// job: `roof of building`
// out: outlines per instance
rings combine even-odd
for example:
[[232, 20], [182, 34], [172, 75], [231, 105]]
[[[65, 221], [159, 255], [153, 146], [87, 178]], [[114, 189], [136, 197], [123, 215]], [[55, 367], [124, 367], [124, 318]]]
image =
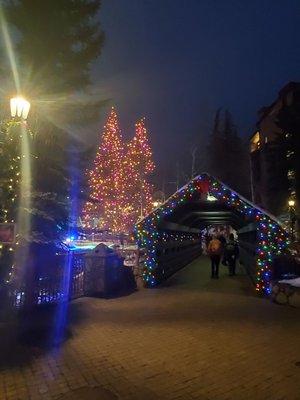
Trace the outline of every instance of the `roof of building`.
[[252, 133], [249, 139], [251, 140], [256, 133], [259, 128], [259, 126], [263, 119], [265, 119], [271, 112], [276, 104], [280, 101], [284, 100], [284, 99], [288, 93], [293, 92], [300, 91], [300, 82], [291, 81], [285, 85], [278, 93], [278, 95], [277, 99], [268, 106], [263, 107], [258, 110], [258, 114], [259, 118], [256, 124], [257, 129], [256, 129], [254, 133]]

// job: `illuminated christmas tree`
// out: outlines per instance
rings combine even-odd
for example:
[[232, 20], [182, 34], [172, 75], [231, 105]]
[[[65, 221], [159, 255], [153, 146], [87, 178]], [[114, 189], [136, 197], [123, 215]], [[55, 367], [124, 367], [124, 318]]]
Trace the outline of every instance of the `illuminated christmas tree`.
[[[18, 208], [18, 204], [20, 180], [20, 167], [21, 163], [20, 150], [20, 134], [18, 124], [12, 121], [1, 121], [0, 126], [0, 154], [1, 176], [0, 203], [0, 223], [9, 224], [7, 225], [16, 223]], [[4, 244], [0, 243], [0, 263], [1, 267], [0, 274], [0, 286], [2, 286], [4, 282], [8, 283], [11, 277], [11, 273], [14, 262], [15, 246], [12, 244]]]
[[17, 211], [17, 204], [16, 200], [18, 195], [20, 175], [20, 136], [17, 124], [12, 121], [5, 122], [1, 122], [0, 129], [0, 154], [1, 176], [2, 184], [0, 194], [1, 205], [0, 210], [0, 223], [14, 223], [15, 221]]
[[98, 227], [108, 229], [114, 232], [120, 232], [124, 231], [123, 211], [124, 201], [123, 169], [122, 166], [124, 150], [121, 133], [119, 127], [117, 115], [113, 107], [103, 131], [100, 145], [94, 161], [94, 165], [89, 174], [90, 199], [85, 205], [83, 211], [83, 225], [87, 227]]
[[124, 163], [124, 169], [126, 194], [125, 196], [126, 204], [123, 208], [124, 212], [124, 216], [128, 228], [131, 229], [140, 217], [147, 215], [153, 209], [152, 200], [153, 185], [148, 180], [150, 175], [154, 170], [155, 166], [152, 157], [152, 152], [150, 147], [144, 118], [135, 124], [135, 136], [129, 143], [127, 146], [127, 151]]

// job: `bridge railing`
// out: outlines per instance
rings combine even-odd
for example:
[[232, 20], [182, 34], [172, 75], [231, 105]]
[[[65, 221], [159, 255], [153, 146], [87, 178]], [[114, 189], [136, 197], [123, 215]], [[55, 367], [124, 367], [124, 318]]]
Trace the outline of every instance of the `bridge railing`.
[[185, 241], [179, 242], [177, 241], [164, 243], [157, 246], [156, 253], [156, 258], [158, 266], [158, 275], [160, 276], [160, 280], [164, 280], [189, 263], [201, 255], [202, 251], [200, 238], [198, 241]]
[[250, 277], [253, 282], [255, 282], [256, 270], [256, 260], [257, 256], [256, 249], [256, 243], [250, 243], [245, 241], [239, 240], [239, 244], [240, 254], [239, 258], [241, 263], [244, 267], [247, 273]]

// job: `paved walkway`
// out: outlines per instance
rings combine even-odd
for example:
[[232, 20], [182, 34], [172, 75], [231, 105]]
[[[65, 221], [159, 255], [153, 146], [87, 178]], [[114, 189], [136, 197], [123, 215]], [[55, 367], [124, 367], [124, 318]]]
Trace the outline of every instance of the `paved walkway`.
[[[63, 345], [55, 350], [40, 345], [35, 331], [35, 344], [29, 345], [31, 331], [27, 332], [25, 343], [16, 345], [19, 327], [13, 321], [10, 327], [1, 325], [0, 399], [83, 400], [138, 399], [227, 400], [291, 400], [300, 399], [300, 310], [276, 305], [255, 296], [246, 275], [233, 278], [225, 276], [225, 268], [219, 280], [210, 280], [208, 261], [202, 257], [178, 273], [165, 286], [151, 290], [142, 290], [129, 296], [110, 300], [83, 298], [72, 303], [69, 307], [70, 318], [68, 336]], [[45, 322], [41, 313], [38, 324], [42, 338], [44, 329], [53, 330], [53, 322]]]

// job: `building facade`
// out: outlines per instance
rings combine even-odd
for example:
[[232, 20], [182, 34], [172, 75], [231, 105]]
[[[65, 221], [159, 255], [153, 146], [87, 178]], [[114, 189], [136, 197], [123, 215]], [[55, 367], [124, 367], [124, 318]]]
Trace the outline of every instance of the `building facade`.
[[259, 119], [256, 125], [256, 130], [250, 139], [251, 180], [252, 198], [254, 202], [278, 217], [291, 222], [291, 217], [296, 221], [297, 210], [299, 210], [300, 154], [300, 83], [294, 82], [290, 82], [279, 92], [278, 97], [270, 106], [262, 108], [258, 113]]

